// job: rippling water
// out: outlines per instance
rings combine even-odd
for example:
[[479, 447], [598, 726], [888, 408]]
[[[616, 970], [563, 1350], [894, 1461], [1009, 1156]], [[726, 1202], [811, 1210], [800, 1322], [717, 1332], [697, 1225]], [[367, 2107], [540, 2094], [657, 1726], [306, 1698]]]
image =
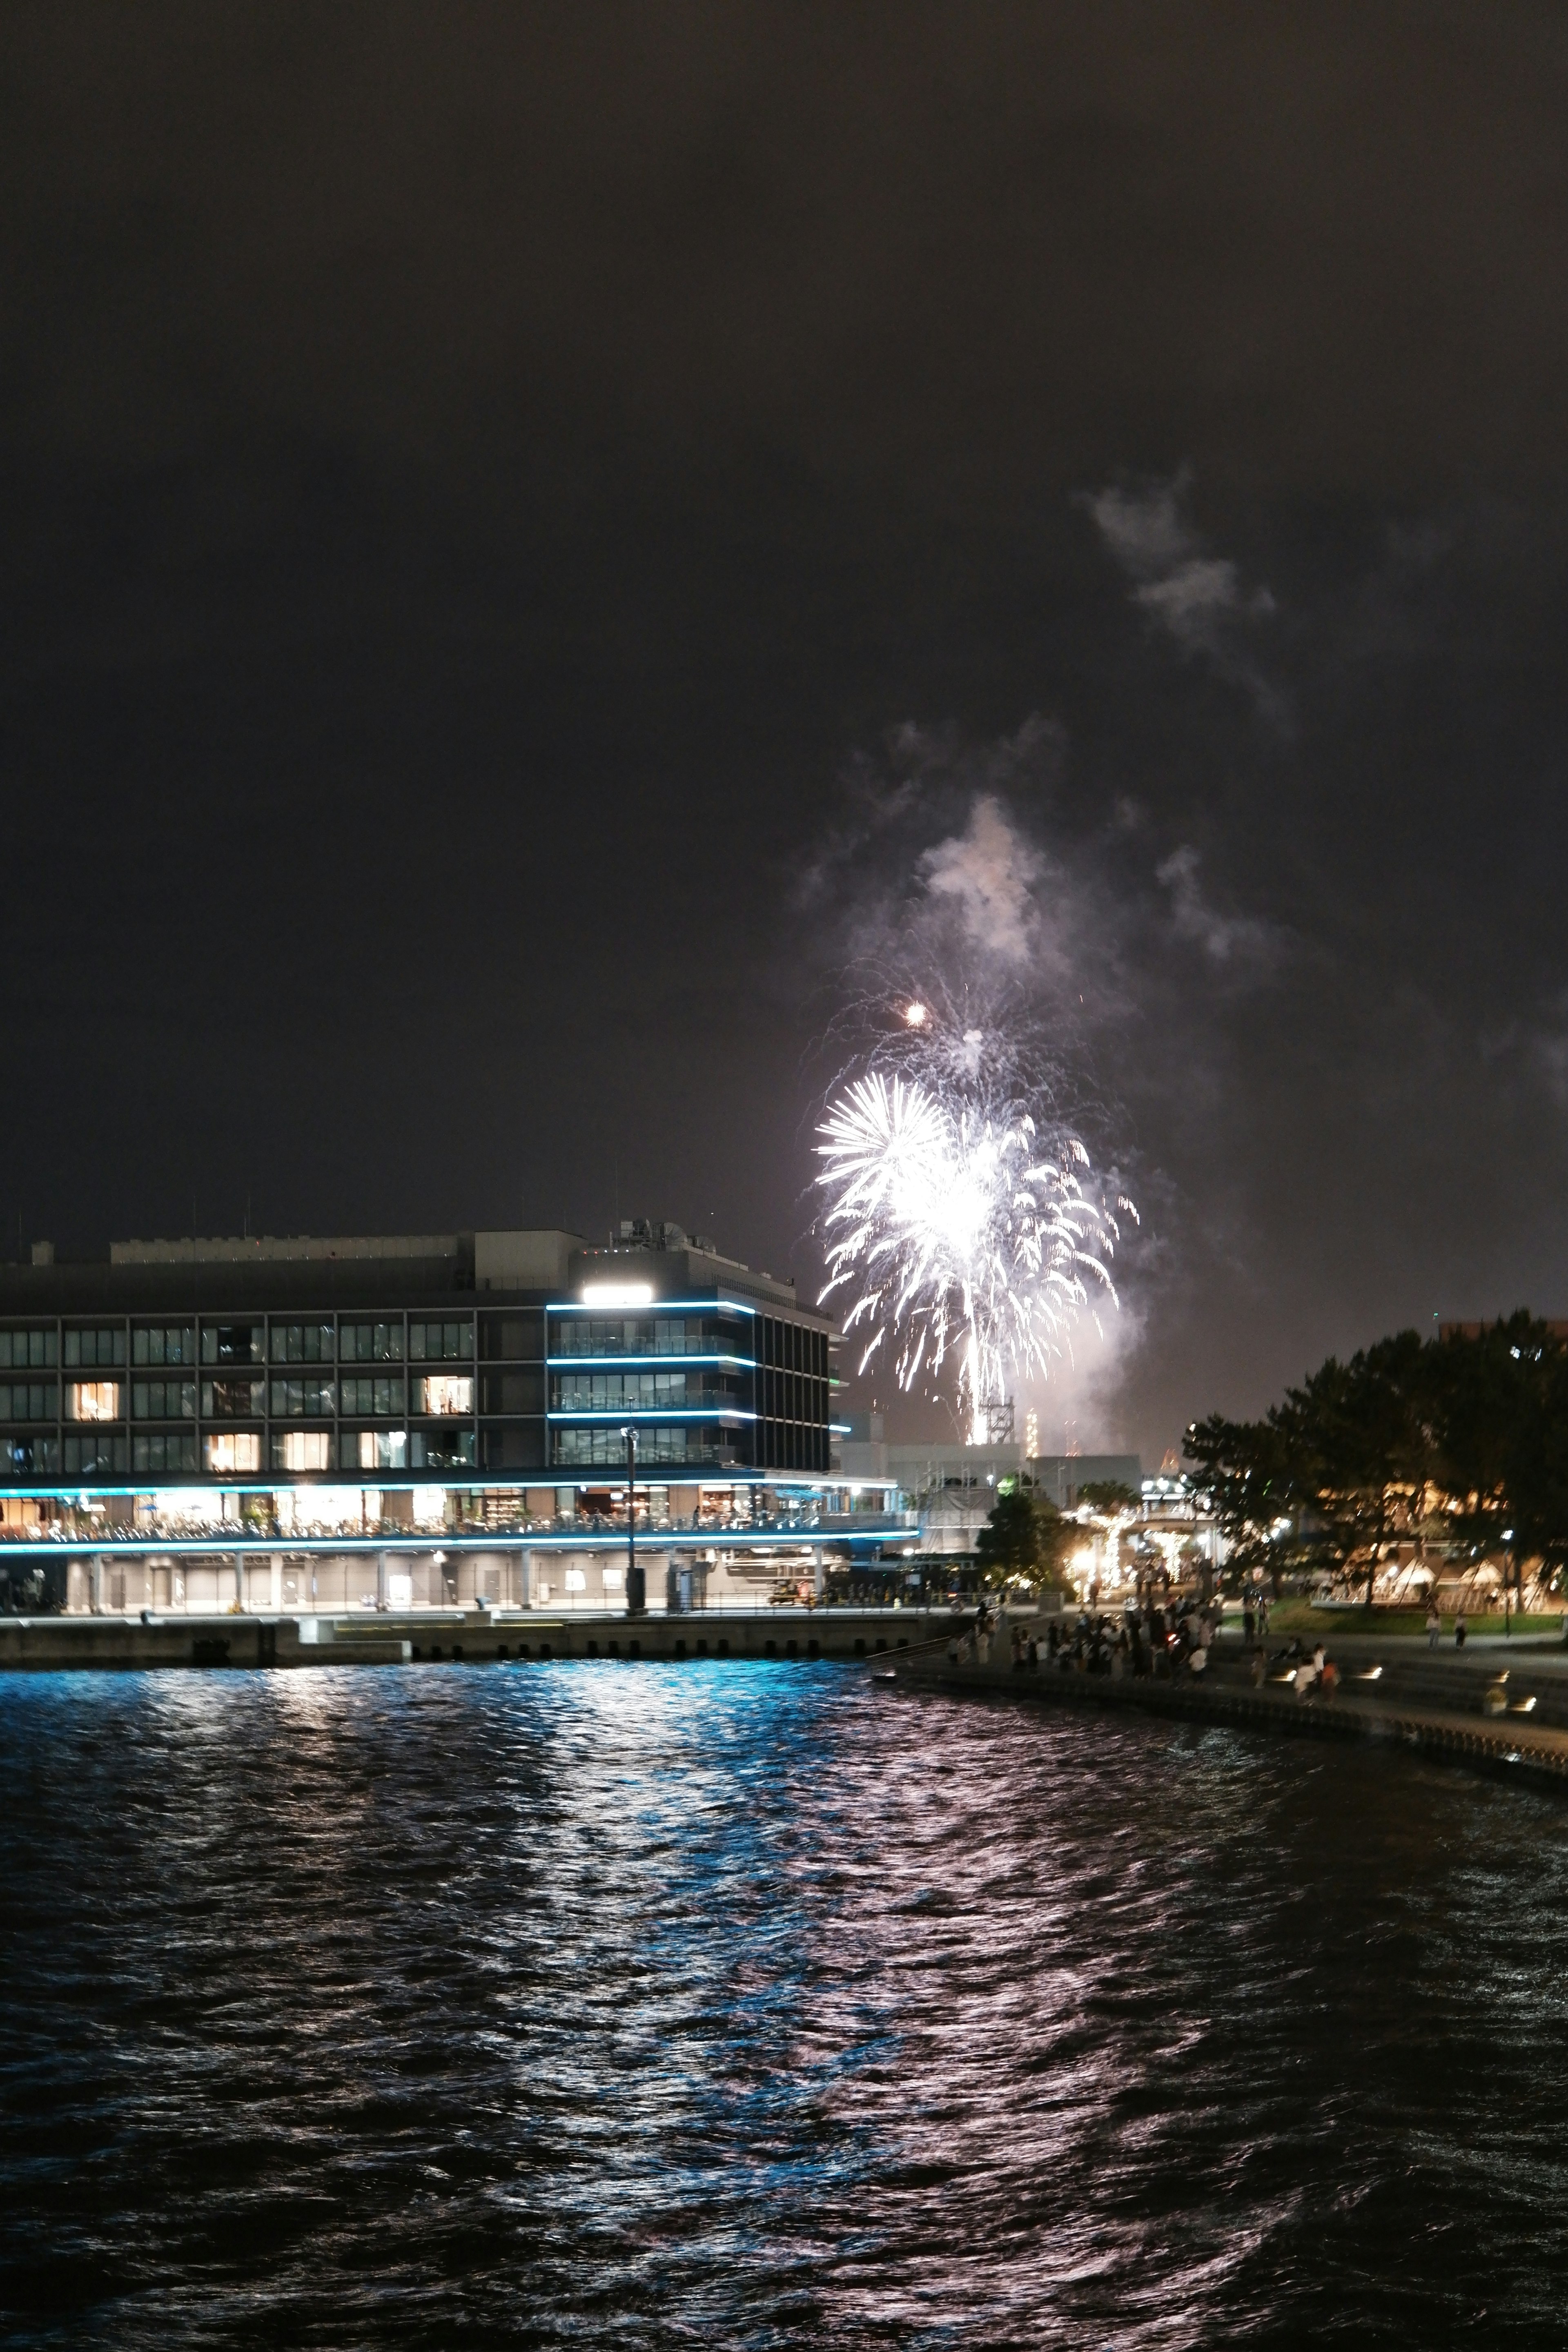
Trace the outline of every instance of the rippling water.
[[83, 2347], [464, 2345], [1087, 2347], [1457, 2343], [1477, 2326], [1510, 2343], [1563, 2341], [1553, 2250], [1568, 2186], [1564, 1812], [1557, 1799], [1447, 1772], [1402, 1754], [889, 1691], [840, 1667], [612, 1664], [8, 1679], [0, 1689], [3, 2305], [9, 2342]]

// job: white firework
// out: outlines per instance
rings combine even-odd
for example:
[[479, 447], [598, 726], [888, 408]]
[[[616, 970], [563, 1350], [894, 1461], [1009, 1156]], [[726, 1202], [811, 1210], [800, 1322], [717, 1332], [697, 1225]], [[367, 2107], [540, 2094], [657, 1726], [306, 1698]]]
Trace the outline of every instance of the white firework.
[[[821, 1297], [851, 1292], [843, 1328], [866, 1333], [861, 1371], [886, 1349], [900, 1386], [910, 1391], [923, 1373], [936, 1382], [952, 1357], [974, 1444], [986, 1439], [988, 1403], [1002, 1399], [1009, 1376], [1041, 1373], [1069, 1346], [1074, 1327], [1100, 1297], [1117, 1303], [1109, 1265], [1121, 1232], [1114, 1211], [1089, 1193], [1090, 1156], [1076, 1134], [1047, 1125], [1043, 1135], [1033, 1114], [1002, 1089], [988, 1089], [976, 1033], [947, 1061], [937, 1083], [873, 1071], [849, 1083], [830, 1106], [818, 1130], [829, 1279]], [[928, 1017], [917, 1000], [902, 1015], [910, 1031], [925, 1030]], [[1121, 1195], [1114, 1206], [1137, 1219], [1131, 1202]]]

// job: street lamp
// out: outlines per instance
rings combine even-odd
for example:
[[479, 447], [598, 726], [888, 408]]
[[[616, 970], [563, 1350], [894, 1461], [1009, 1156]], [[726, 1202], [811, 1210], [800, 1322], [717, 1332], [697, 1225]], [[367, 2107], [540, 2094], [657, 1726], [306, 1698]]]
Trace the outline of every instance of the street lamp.
[[637, 1563], [635, 1538], [635, 1489], [637, 1433], [635, 1426], [627, 1424], [620, 1432], [626, 1441], [627, 1517], [628, 1548], [627, 1552], [626, 1597], [628, 1617], [639, 1618], [646, 1613], [646, 1573]]

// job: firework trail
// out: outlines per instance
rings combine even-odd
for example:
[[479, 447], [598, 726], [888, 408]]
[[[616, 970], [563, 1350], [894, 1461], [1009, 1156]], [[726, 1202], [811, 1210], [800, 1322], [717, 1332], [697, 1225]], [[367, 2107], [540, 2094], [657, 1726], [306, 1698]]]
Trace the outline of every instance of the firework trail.
[[935, 1005], [916, 994], [863, 1074], [844, 1083], [825, 1114], [816, 1145], [829, 1276], [821, 1297], [845, 1299], [844, 1329], [865, 1334], [860, 1370], [885, 1350], [901, 1387], [942, 1380], [952, 1357], [973, 1443], [984, 1443], [1011, 1378], [1046, 1373], [1052, 1360], [1068, 1351], [1075, 1325], [1102, 1299], [1117, 1304], [1109, 1264], [1121, 1234], [1118, 1213], [1137, 1221], [1131, 1200], [1097, 1197], [1088, 1150], [1028, 1083], [1034, 1056], [1026, 1035], [995, 1022], [995, 1007]]

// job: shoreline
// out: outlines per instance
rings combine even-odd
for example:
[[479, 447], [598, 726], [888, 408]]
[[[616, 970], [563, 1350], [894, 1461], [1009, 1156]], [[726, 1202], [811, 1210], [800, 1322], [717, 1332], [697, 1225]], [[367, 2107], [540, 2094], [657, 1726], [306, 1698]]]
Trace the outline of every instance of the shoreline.
[[[1466, 1654], [1433, 1653], [1421, 1642], [1419, 1656], [1401, 1657], [1397, 1638], [1380, 1643], [1366, 1640], [1358, 1671], [1382, 1668], [1377, 1685], [1352, 1680], [1331, 1696], [1299, 1696], [1277, 1684], [1253, 1685], [1243, 1660], [1222, 1657], [1199, 1677], [1115, 1676], [1041, 1665], [1037, 1669], [956, 1663], [929, 1648], [897, 1664], [895, 1681], [901, 1687], [1037, 1705], [1128, 1708], [1169, 1718], [1308, 1737], [1397, 1743], [1439, 1759], [1568, 1792], [1568, 1658], [1559, 1639], [1547, 1649], [1497, 1642], [1510, 1654], [1472, 1664]], [[1484, 1712], [1482, 1696], [1501, 1675], [1507, 1676], [1509, 1712]], [[1353, 1654], [1347, 1659], [1353, 1677], [1359, 1665]]]

